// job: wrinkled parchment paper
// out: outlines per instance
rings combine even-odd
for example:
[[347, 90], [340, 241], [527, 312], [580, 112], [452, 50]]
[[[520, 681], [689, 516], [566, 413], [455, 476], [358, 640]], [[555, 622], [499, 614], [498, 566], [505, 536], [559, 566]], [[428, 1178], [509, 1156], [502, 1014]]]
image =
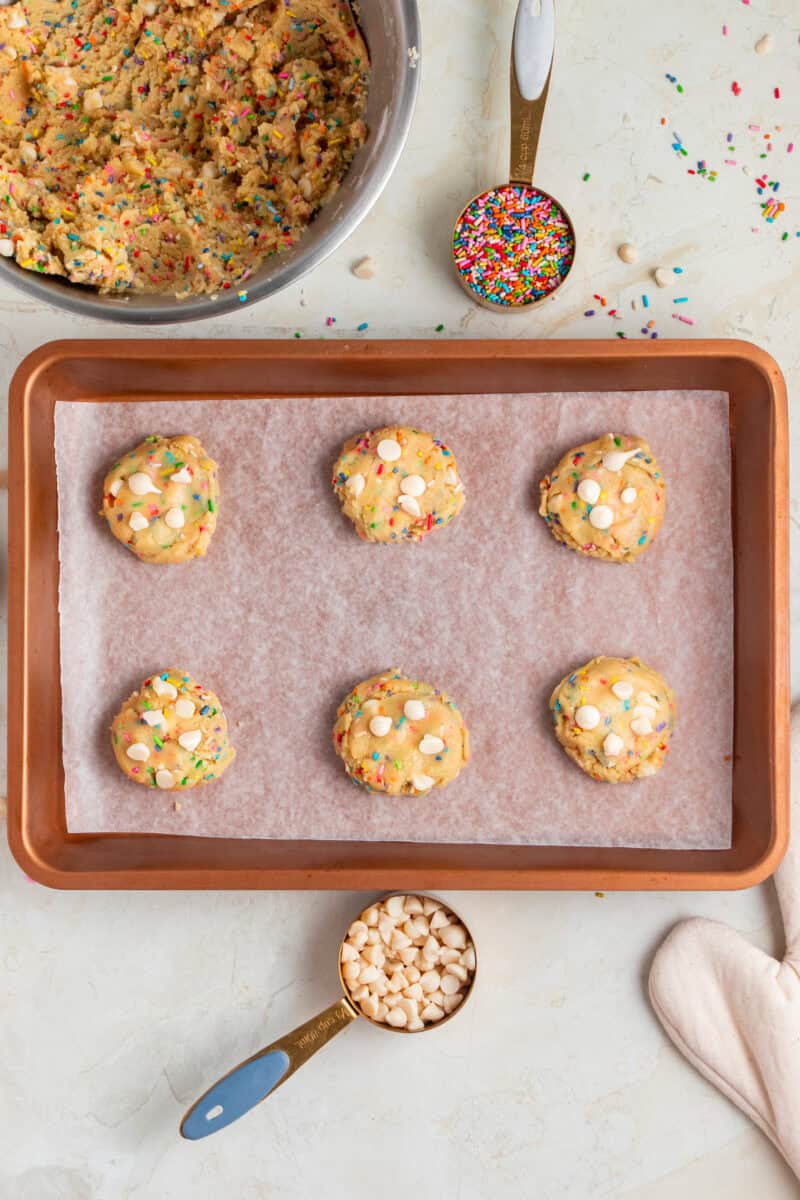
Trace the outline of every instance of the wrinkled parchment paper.
[[[69, 831], [148, 831], [217, 836], [719, 848], [730, 845], [732, 707], [732, 560], [727, 396], [721, 393], [622, 394], [57, 403], [56, 420], [61, 576], [61, 656], [66, 807]], [[348, 780], [329, 740], [337, 704], [355, 682], [394, 664], [454, 695], [470, 728], [474, 758], [447, 790], [400, 800], [363, 793]], [[566, 758], [552, 736], [547, 705], [550, 691], [564, 673], [598, 654], [637, 655], [663, 672], [678, 694], [678, 717], [672, 752], [661, 774], [632, 785], [609, 786], [590, 780]], [[555, 543], [538, 514], [538, 480], [566, 449], [609, 431], [647, 437], [667, 479], [667, 517], [656, 544], [633, 566], [587, 560]], [[392, 422], [417, 425], [447, 440], [456, 454], [468, 497], [463, 514], [419, 545], [365, 545], [339, 511], [328, 480], [338, 449], [351, 434]], [[220, 520], [207, 557], [182, 566], [145, 566], [113, 539], [98, 514], [103, 476], [116, 457], [151, 432], [195, 434], [221, 466]], [[178, 795], [135, 786], [120, 774], [110, 748], [108, 726], [120, 702], [152, 671], [181, 667], [220, 694], [239, 756], [221, 781]]]

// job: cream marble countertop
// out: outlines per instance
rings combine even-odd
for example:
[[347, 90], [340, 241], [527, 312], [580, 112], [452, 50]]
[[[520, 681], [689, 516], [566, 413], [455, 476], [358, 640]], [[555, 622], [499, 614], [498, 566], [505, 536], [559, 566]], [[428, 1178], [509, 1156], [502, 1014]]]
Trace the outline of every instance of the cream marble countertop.
[[[465, 1016], [430, 1039], [395, 1039], [359, 1024], [260, 1110], [219, 1137], [194, 1146], [179, 1141], [176, 1122], [185, 1106], [222, 1071], [327, 1003], [336, 995], [335, 940], [362, 897], [313, 894], [57, 894], [29, 883], [2, 849], [0, 1121], [0, 1196], [23, 1200], [174, 1200], [351, 1198], [473, 1200], [497, 1197], [652, 1200], [784, 1200], [800, 1190], [769, 1144], [671, 1049], [646, 1004], [643, 988], [651, 952], [676, 919], [695, 913], [727, 920], [765, 948], [780, 944], [772, 887], [725, 895], [452, 895], [472, 926], [482, 955], [480, 987]], [[448, 231], [462, 202], [506, 172], [506, 60], [514, 0], [423, 0], [423, 84], [414, 129], [399, 169], [373, 213], [343, 248], [308, 279], [269, 302], [194, 326], [154, 329], [151, 336], [236, 337], [610, 337], [619, 329], [638, 337], [643, 311], [629, 304], [647, 291], [661, 336], [745, 337], [773, 353], [787, 375], [793, 407], [792, 538], [796, 560], [800, 525], [800, 421], [796, 416], [800, 363], [796, 317], [800, 307], [800, 19], [795, 0], [616, 0], [559, 0], [557, 61], [536, 180], [564, 202], [580, 230], [579, 258], [567, 288], [549, 305], [512, 319], [472, 307], [449, 273]], [[24, 355], [49, 338], [141, 336], [145, 331], [90, 323], [40, 307], [6, 289], [0, 291], [1, 390]], [[763, 169], [779, 182], [786, 210], [772, 226], [762, 220], [753, 178]], [[659, 265], [684, 267], [678, 292], [658, 291], [648, 273]], [[375, 280], [356, 281], [348, 268], [366, 253], [376, 260]], [[584, 318], [598, 292], [624, 316]], [[622, 240], [639, 246], [640, 264], [625, 267], [614, 253]], [[774, 51], [760, 58], [752, 48], [765, 31], [774, 34]], [[770, 156], [760, 160], [762, 133], [778, 124]], [[704, 157], [717, 182], [686, 172]], [[800, 618], [800, 588], [794, 571], [793, 631]], [[671, 150], [673, 130], [684, 140], [686, 159]], [[800, 656], [794, 653], [793, 689], [800, 694]], [[692, 327], [671, 319], [673, 310], [694, 320]]]

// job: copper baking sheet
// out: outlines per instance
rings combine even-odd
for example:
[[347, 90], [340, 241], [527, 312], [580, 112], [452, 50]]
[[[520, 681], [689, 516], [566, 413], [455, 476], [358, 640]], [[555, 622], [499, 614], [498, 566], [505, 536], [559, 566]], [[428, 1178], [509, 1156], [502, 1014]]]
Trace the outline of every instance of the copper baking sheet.
[[[280, 344], [104, 343], [47, 346], [24, 364], [12, 387], [12, 443], [20, 436], [21, 497], [12, 477], [12, 630], [11, 679], [26, 677], [26, 700], [10, 731], [11, 845], [31, 874], [57, 886], [251, 886], [672, 887], [742, 886], [774, 867], [785, 839], [786, 583], [786, 449], [784, 388], [775, 364], [755, 349], [728, 343], [667, 344], [642, 350], [598, 344], [440, 343]], [[497, 845], [421, 842], [248, 839], [218, 836], [213, 839], [139, 833], [67, 834], [60, 748], [52, 739], [60, 714], [57, 613], [49, 611], [58, 579], [52, 490], [42, 487], [41, 470], [52, 480], [54, 400], [84, 403], [170, 399], [310, 395], [431, 397], [493, 393], [506, 397], [533, 392], [578, 392], [725, 390], [730, 400], [736, 617], [734, 665], [736, 707], [731, 792], [733, 831], [730, 849], [698, 850]], [[25, 758], [26, 739], [48, 710], [53, 719], [34, 757]], [[739, 494], [748, 495], [747, 525], [739, 525]], [[753, 490], [764, 507], [763, 520], [753, 518]], [[33, 671], [49, 657], [50, 673]]]

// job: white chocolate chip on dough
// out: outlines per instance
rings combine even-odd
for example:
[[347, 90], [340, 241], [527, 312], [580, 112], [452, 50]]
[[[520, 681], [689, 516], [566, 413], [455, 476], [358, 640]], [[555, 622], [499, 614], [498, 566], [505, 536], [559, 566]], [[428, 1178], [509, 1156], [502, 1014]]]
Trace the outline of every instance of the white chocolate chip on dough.
[[430, 756], [439, 754], [444, 748], [444, 741], [437, 736], [429, 734], [425, 734], [419, 744], [419, 750], [423, 755]]
[[634, 689], [632, 683], [622, 680], [613, 684], [611, 689], [615, 696], [622, 700], [629, 699], [633, 694]]
[[187, 719], [194, 715], [195, 711], [195, 706], [193, 702], [182, 697], [175, 702], [175, 711], [177, 716], [183, 719]]
[[365, 477], [359, 472], [348, 477], [345, 485], [350, 493], [356, 498], [363, 492], [365, 485]]
[[112, 496], [116, 498], [118, 495], [123, 485], [123, 479], [117, 479], [110, 485], [109, 491]]
[[146, 744], [139, 742], [133, 742], [126, 750], [127, 757], [135, 761], [140, 762], [147, 761], [151, 753], [150, 749]]
[[589, 515], [589, 522], [595, 528], [602, 531], [610, 528], [614, 521], [614, 514], [612, 509], [606, 505], [598, 505], [593, 507]]
[[587, 704], [579, 707], [575, 713], [575, 721], [578, 726], [585, 731], [589, 731], [597, 727], [600, 721], [601, 717], [600, 711], [593, 705]]
[[412, 775], [412, 784], [416, 791], [423, 792], [430, 790], [435, 785], [435, 780], [431, 777], [423, 773]]
[[408, 514], [414, 517], [421, 517], [421, 510], [418, 502], [415, 497], [407, 495], [400, 495], [398, 499], [398, 505]]
[[602, 459], [602, 464], [605, 469], [614, 473], [618, 473], [629, 459], [639, 453], [638, 447], [629, 451], [615, 450], [609, 451], [603, 454]]
[[140, 532], [148, 527], [149, 523], [146, 517], [138, 511], [132, 513], [128, 523], [130, 528], [135, 532]]
[[401, 458], [402, 452], [400, 444], [394, 439], [382, 439], [377, 446], [377, 455], [385, 462], [394, 462]]
[[627, 487], [622, 491], [620, 499], [626, 505], [632, 504], [635, 500], [638, 494], [636, 489], [632, 487]]
[[178, 471], [174, 473], [170, 476], [170, 481], [174, 483], [187, 484], [192, 482], [192, 477], [187, 467], [184, 466]]
[[385, 737], [391, 729], [392, 725], [392, 718], [382, 715], [377, 715], [372, 717], [369, 723], [369, 730], [372, 735], [379, 738]]
[[152, 727], [163, 725], [164, 721], [163, 711], [160, 709], [144, 710], [141, 715], [145, 723]]
[[606, 756], [611, 758], [615, 758], [620, 754], [624, 747], [624, 741], [617, 733], [610, 732], [603, 741], [603, 750]]
[[168, 510], [164, 519], [167, 526], [173, 529], [179, 529], [184, 526], [185, 520], [182, 508], [174, 507]]
[[586, 503], [590, 505], [595, 505], [600, 497], [601, 488], [598, 482], [592, 479], [584, 479], [579, 483], [577, 491], [579, 498]]
[[173, 701], [177, 696], [177, 690], [174, 685], [167, 680], [164, 680], [159, 676], [153, 679], [152, 687], [158, 696], [164, 696]]
[[408, 720], [415, 721], [421, 720], [425, 718], [426, 712], [425, 706], [422, 701], [414, 699], [408, 699], [404, 705], [404, 714]]
[[188, 751], [192, 752], [197, 749], [202, 739], [202, 735], [201, 730], [197, 729], [185, 732], [179, 736], [178, 741], [181, 746]]
[[165, 768], [161, 768], [156, 773], [156, 783], [159, 788], [166, 790], [174, 788], [175, 780], [173, 773], [169, 770]]
[[653, 727], [649, 718], [645, 717], [638, 717], [631, 721], [631, 729], [634, 734], [641, 736], [650, 735], [653, 731]]
[[400, 484], [400, 490], [404, 495], [412, 497], [418, 497], [425, 493], [426, 487], [425, 480], [419, 475], [413, 474], [405, 477]]
[[130, 489], [135, 495], [142, 496], [152, 493], [161, 494], [160, 490], [146, 473], [142, 472], [136, 472], [128, 478], [127, 482]]

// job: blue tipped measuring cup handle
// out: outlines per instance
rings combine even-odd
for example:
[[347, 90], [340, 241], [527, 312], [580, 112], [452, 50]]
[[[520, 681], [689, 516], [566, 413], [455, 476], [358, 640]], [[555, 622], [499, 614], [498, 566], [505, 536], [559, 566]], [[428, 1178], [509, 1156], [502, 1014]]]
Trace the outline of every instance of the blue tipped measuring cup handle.
[[359, 1016], [357, 1010], [346, 998], [342, 998], [326, 1010], [237, 1066], [219, 1080], [195, 1102], [183, 1117], [180, 1127], [181, 1136], [190, 1140], [199, 1140], [219, 1131], [236, 1121], [269, 1096], [315, 1053]]

